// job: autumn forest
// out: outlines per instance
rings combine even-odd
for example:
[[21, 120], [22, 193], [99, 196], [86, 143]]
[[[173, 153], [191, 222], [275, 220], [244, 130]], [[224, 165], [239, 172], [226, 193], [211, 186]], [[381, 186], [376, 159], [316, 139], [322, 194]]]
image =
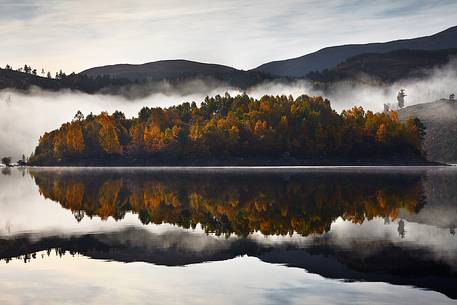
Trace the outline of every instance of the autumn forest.
[[199, 164], [282, 164], [314, 162], [353, 162], [357, 160], [372, 160], [393, 159], [424, 160], [420, 144], [426, 131], [420, 120], [411, 118], [403, 122], [398, 119], [396, 112], [376, 113], [357, 107], [338, 113], [332, 109], [329, 101], [320, 97], [300, 96], [295, 99], [291, 96], [265, 96], [257, 100], [244, 94], [235, 96], [225, 95], [206, 98], [199, 107], [195, 102], [164, 108], [142, 108], [136, 117], [127, 119], [122, 112], [117, 111], [112, 114], [104, 112], [98, 115], [77, 113], [73, 121], [63, 124], [59, 129], [43, 134], [29, 162], [33, 165], [112, 165]]

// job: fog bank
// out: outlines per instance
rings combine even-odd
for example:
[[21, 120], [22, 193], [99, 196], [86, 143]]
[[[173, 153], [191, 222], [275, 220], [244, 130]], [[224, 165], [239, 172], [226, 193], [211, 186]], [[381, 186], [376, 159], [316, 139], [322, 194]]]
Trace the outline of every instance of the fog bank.
[[[176, 91], [164, 81], [161, 87], [155, 87], [163, 93], [153, 93], [144, 98], [128, 99], [120, 96], [104, 95], [100, 94], [92, 95], [72, 91], [48, 92], [37, 89], [33, 89], [26, 93], [22, 93], [10, 90], [0, 90], [0, 156], [12, 156], [15, 162], [23, 154], [29, 156], [38, 142], [39, 137], [45, 132], [58, 128], [62, 123], [70, 121], [78, 110], [82, 111], [85, 115], [91, 112], [97, 114], [103, 111], [113, 112], [117, 110], [123, 111], [127, 117], [136, 116], [138, 112], [143, 106], [156, 107], [165, 107], [181, 103], [194, 101], [199, 103], [206, 97], [227, 92], [233, 95], [243, 93], [220, 82], [209, 84], [203, 81], [194, 80], [185, 83]], [[448, 98], [450, 93], [457, 91], [457, 61], [453, 60], [448, 65], [428, 71], [425, 78], [402, 80], [388, 86], [375, 85], [374, 81], [365, 76], [361, 76], [357, 82], [339, 82], [332, 85], [325, 93], [315, 89], [309, 82], [301, 80], [288, 83], [280, 82], [268, 82], [250, 88], [246, 93], [256, 98], [266, 95], [291, 95], [295, 97], [303, 94], [314, 95], [321, 95], [331, 100], [333, 108], [339, 112], [356, 105], [375, 111], [382, 111], [384, 103], [396, 103], [396, 98], [398, 91], [403, 88], [407, 91], [406, 106], [421, 103], [429, 102], [444, 98]], [[149, 89], [132, 87], [128, 89], [131, 95], [135, 94], [134, 90], [147, 90]]]
[[443, 66], [421, 71], [424, 76], [420, 78], [411, 78], [400, 80], [390, 85], [379, 85], [378, 81], [366, 75], [360, 75], [356, 81], [342, 81], [334, 83], [324, 92], [314, 89], [311, 83], [302, 80], [293, 82], [287, 85], [279, 82], [270, 82], [256, 86], [248, 90], [249, 95], [260, 96], [267, 94], [279, 95], [283, 94], [287, 95], [291, 94], [295, 97], [301, 94], [315, 95], [324, 96], [330, 100], [333, 108], [339, 112], [354, 106], [362, 106], [366, 109], [374, 111], [382, 111], [384, 103], [397, 104], [396, 98], [400, 89], [405, 89], [407, 94], [406, 101], [406, 106], [435, 101], [442, 98], [448, 98], [451, 93], [457, 93], [457, 58], [454, 58], [447, 64]]

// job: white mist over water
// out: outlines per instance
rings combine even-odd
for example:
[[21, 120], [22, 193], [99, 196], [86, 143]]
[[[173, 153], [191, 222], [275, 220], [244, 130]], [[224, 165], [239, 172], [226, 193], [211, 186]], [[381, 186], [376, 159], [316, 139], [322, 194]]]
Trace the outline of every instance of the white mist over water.
[[[96, 94], [92, 95], [72, 91], [48, 92], [32, 88], [28, 93], [21, 93], [10, 90], [0, 90], [0, 156], [12, 156], [15, 162], [23, 154], [29, 156], [38, 142], [39, 137], [45, 132], [58, 128], [62, 123], [70, 121], [79, 109], [86, 115], [90, 113], [98, 114], [103, 111], [113, 112], [119, 110], [125, 113], [126, 117], [136, 116], [138, 112], [143, 106], [154, 107], [165, 107], [191, 101], [199, 103], [207, 96], [222, 95], [227, 92], [233, 96], [242, 92], [220, 83], [210, 86], [200, 81], [190, 81], [179, 88], [179, 92], [173, 92], [173, 88], [164, 86], [165, 93], [154, 93], [146, 97], [133, 100], [118, 96]], [[457, 92], [457, 61], [453, 60], [448, 65], [428, 71], [427, 76], [421, 79], [408, 79], [397, 82], [389, 86], [377, 86], [363, 78], [358, 83], [341, 82], [334, 84], [326, 94], [313, 88], [309, 82], [303, 81], [297, 81], [287, 84], [279, 82], [268, 82], [250, 88], [246, 93], [256, 98], [260, 98], [264, 95], [291, 95], [295, 97], [303, 94], [324, 96], [330, 100], [334, 109], [339, 112], [344, 109], [359, 106], [375, 111], [382, 111], [384, 103], [395, 103], [398, 91], [402, 88], [407, 89], [406, 105], [429, 102], [448, 97], [450, 93]]]

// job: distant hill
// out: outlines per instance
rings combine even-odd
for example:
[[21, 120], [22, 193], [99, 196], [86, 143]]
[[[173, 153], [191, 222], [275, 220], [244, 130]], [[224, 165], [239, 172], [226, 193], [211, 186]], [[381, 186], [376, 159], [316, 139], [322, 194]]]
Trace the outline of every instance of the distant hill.
[[66, 89], [76, 90], [91, 94], [99, 92], [111, 93], [115, 94], [117, 89], [132, 83], [131, 81], [124, 79], [116, 79], [108, 77], [97, 77], [93, 78], [88, 76], [73, 73], [69, 75], [63, 75], [58, 78], [51, 78], [43, 77], [29, 73], [22, 72], [8, 69], [0, 69], [0, 89], [12, 89], [26, 91], [33, 87], [37, 87], [45, 90], [56, 91]]
[[325, 48], [313, 53], [296, 58], [272, 62], [264, 64], [253, 70], [260, 71], [276, 76], [289, 77], [302, 77], [312, 71], [322, 71], [326, 69], [332, 69], [349, 58], [357, 55], [371, 53], [385, 53], [397, 50], [406, 49], [427, 50], [450, 49], [457, 48], [457, 26], [433, 35], [418, 38], [392, 41], [383, 43], [354, 44], [330, 47]]
[[424, 143], [428, 158], [435, 161], [442, 161], [452, 163], [457, 163], [457, 102], [444, 99], [442, 99], [431, 103], [419, 104], [407, 107], [398, 111], [400, 119], [404, 119], [408, 117], [418, 117], [427, 127], [427, 134]]
[[61, 88], [58, 80], [54, 79], [46, 78], [35, 75], [17, 71], [13, 70], [0, 69], [0, 89], [13, 88], [13, 89], [26, 90], [32, 86], [36, 86], [44, 89], [51, 90], [57, 90]]
[[232, 67], [222, 65], [203, 63], [185, 60], [165, 60], [136, 65], [132, 64], [119, 64], [96, 67], [79, 72], [90, 77], [109, 76], [113, 78], [120, 78], [127, 79], [131, 81], [141, 81], [181, 80], [186, 80], [194, 78], [212, 78], [216, 80], [223, 81], [236, 87], [245, 88], [256, 84], [271, 77], [260, 71], [245, 71], [236, 69]]
[[131, 80], [157, 80], [179, 78], [184, 78], [196, 76], [209, 76], [233, 73], [236, 74], [241, 74], [245, 71], [238, 70], [234, 68], [222, 65], [202, 63], [184, 60], [165, 60], [141, 64], [119, 64], [96, 67], [85, 70], [79, 73], [92, 77], [108, 75], [112, 77], [121, 78], [125, 78]]
[[366, 75], [385, 82], [391, 83], [401, 79], [424, 76], [427, 69], [447, 64], [452, 58], [457, 56], [457, 49], [431, 50], [412, 50], [407, 49], [403, 50], [398, 50], [386, 53], [375, 53], [363, 54], [352, 57], [341, 63], [331, 70], [325, 70], [321, 72], [309, 72], [305, 78], [315, 81], [326, 82], [333, 82], [343, 80], [352, 80], [356, 79], [361, 75]]
[[[87, 73], [61, 75], [58, 79], [52, 78], [47, 78], [32, 74], [9, 69], [0, 69], [0, 89], [12, 89], [26, 91], [33, 87], [37, 87], [45, 90], [56, 91], [65, 89], [76, 90], [90, 94], [97, 93], [124, 96], [128, 98], [140, 98], [156, 92], [181, 94], [204, 93], [220, 87], [231, 87], [243, 90], [267, 80], [271, 80], [271, 77], [261, 72], [247, 72], [228, 67], [204, 64], [182, 61], [167, 61], [170, 63], [154, 65], [146, 64], [140, 68], [138, 74], [134, 65], [119, 65], [89, 69]], [[183, 67], [178, 62], [184, 62]], [[168, 81], [164, 87], [163, 81]], [[193, 82], [198, 79], [197, 83]]]

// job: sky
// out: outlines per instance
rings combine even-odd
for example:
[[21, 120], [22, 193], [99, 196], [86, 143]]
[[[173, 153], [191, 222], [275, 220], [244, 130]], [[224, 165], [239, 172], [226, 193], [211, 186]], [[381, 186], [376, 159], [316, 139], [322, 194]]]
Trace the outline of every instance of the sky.
[[457, 24], [457, 1], [395, 0], [372, 1], [354, 0], [301, 1], [293, 0], [256, 0], [252, 1], [240, 0], [133, 0], [129, 1], [111, 0], [83, 0], [77, 1], [55, 0], [0, 0], [0, 66], [11, 65], [15, 68], [27, 64], [39, 70], [43, 68], [54, 72], [62, 68], [65, 72], [79, 72], [89, 67], [120, 63], [141, 63], [166, 59], [184, 59], [229, 65], [241, 69], [250, 69], [266, 62], [300, 56], [331, 45], [373, 42], [430, 35]]

